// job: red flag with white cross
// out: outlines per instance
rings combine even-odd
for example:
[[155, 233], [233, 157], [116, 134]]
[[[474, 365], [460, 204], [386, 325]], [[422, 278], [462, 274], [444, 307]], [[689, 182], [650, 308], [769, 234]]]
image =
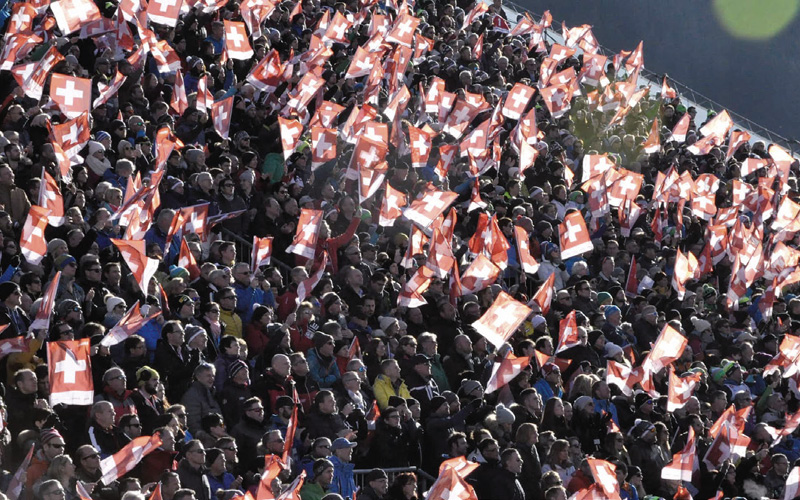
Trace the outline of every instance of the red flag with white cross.
[[100, 461], [101, 480], [103, 484], [108, 485], [129, 472], [147, 455], [158, 448], [163, 443], [158, 433], [151, 436], [141, 436], [134, 439], [112, 456], [107, 457]]
[[90, 0], [61, 0], [50, 4], [50, 9], [54, 17], [63, 36], [66, 36], [80, 29], [84, 24], [101, 19], [101, 14], [96, 4]]
[[458, 198], [458, 194], [450, 191], [444, 191], [434, 190], [427, 192], [419, 199], [412, 202], [409, 207], [404, 210], [404, 216], [417, 224], [422, 228], [426, 228]]
[[71, 341], [55, 341], [47, 343], [49, 378], [51, 388], [49, 402], [52, 407], [58, 404], [79, 405], [91, 405], [94, 400], [93, 380], [92, 376], [90, 354], [90, 345], [89, 338]]
[[149, 284], [157, 269], [160, 262], [159, 260], [148, 257], [145, 250], [146, 245], [144, 240], [131, 240], [111, 239], [111, 242], [117, 246], [123, 258], [143, 293], [148, 293]]
[[520, 83], [516, 83], [506, 97], [502, 112], [503, 116], [513, 120], [519, 120], [524, 112], [528, 104], [535, 93], [535, 89], [526, 85]]
[[323, 214], [322, 210], [316, 210], [304, 208], [301, 211], [296, 233], [292, 244], [286, 249], [287, 253], [293, 253], [310, 259], [314, 258], [316, 250], [317, 242], [322, 220]]
[[90, 79], [74, 77], [56, 73], [52, 75], [50, 83], [50, 96], [57, 104], [62, 113], [70, 119], [78, 118], [82, 113], [90, 111], [91, 105], [91, 100], [92, 84]]
[[482, 335], [489, 342], [497, 348], [498, 348], [510, 338], [525, 319], [531, 314], [532, 310], [524, 304], [514, 299], [502, 290], [494, 302], [481, 318], [472, 324], [476, 331]]
[[397, 218], [403, 213], [403, 209], [407, 204], [407, 196], [402, 192], [395, 189], [389, 184], [387, 183], [385, 192], [381, 206], [379, 221], [379, 226], [393, 226]]
[[232, 59], [247, 60], [253, 57], [254, 53], [248, 38], [247, 28], [243, 22], [239, 22], [224, 20], [225, 47], [228, 57]]
[[489, 394], [505, 386], [525, 369], [530, 364], [530, 357], [517, 357], [509, 350], [504, 358], [499, 363], [495, 361], [491, 377], [487, 383], [485, 394]]
[[39, 264], [47, 252], [47, 242], [44, 237], [44, 231], [48, 224], [48, 216], [50, 212], [45, 208], [34, 205], [30, 208], [22, 233], [19, 245], [23, 256], [27, 262], [33, 265]]
[[148, 17], [151, 22], [175, 28], [181, 10], [182, 4], [182, 0], [150, 0], [146, 11]]
[[215, 130], [219, 135], [225, 139], [227, 139], [229, 135], [230, 124], [233, 106], [233, 101], [234, 97], [232, 96], [217, 102], [214, 102], [211, 107], [211, 113]]
[[566, 215], [563, 223], [559, 225], [560, 237], [560, 244], [561, 258], [565, 260], [584, 253], [593, 251], [594, 247], [591, 241], [589, 233], [584, 219], [579, 211], [575, 211]]

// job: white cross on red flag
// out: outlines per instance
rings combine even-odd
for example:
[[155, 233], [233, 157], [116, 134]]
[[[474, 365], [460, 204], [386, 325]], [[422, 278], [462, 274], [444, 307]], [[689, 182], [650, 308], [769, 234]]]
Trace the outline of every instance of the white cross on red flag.
[[337, 146], [338, 132], [336, 128], [328, 128], [321, 126], [312, 126], [311, 131], [312, 165], [312, 170], [317, 168], [326, 162], [331, 161], [337, 158]]
[[239, 22], [224, 20], [225, 44], [225, 48], [228, 56], [232, 59], [247, 60], [253, 57], [254, 53], [249, 41], [246, 27], [243, 22]]
[[502, 110], [503, 116], [513, 120], [519, 120], [535, 92], [535, 89], [521, 83], [516, 83], [506, 97]]
[[182, 4], [182, 0], [150, 0], [146, 12], [148, 17], [151, 22], [175, 28], [181, 10]]
[[44, 231], [48, 224], [48, 216], [50, 212], [45, 208], [34, 205], [30, 207], [22, 233], [20, 241], [20, 249], [27, 262], [33, 265], [39, 264], [47, 252], [47, 242], [44, 236]]
[[101, 341], [101, 345], [108, 347], [115, 345], [122, 342], [130, 336], [140, 330], [146, 323], [160, 315], [162, 311], [159, 311], [147, 316], [142, 316], [138, 300], [117, 323], [114, 327], [110, 329], [106, 335]]
[[232, 113], [234, 96], [231, 96], [218, 102], [214, 102], [211, 107], [211, 112], [215, 131], [226, 140], [229, 136], [230, 123]]
[[584, 253], [593, 251], [594, 247], [591, 241], [589, 232], [582, 214], [578, 210], [566, 215], [563, 222], [559, 225], [560, 236], [560, 251], [562, 260], [566, 260], [572, 257], [580, 255]]
[[50, 320], [54, 306], [58, 290], [61, 275], [61, 271], [58, 271], [50, 282], [43, 296], [39, 309], [33, 322], [31, 323], [30, 330], [49, 330], [50, 324]]
[[[27, 352], [29, 348], [28, 339], [22, 336], [18, 336], [12, 338], [0, 340], [0, 359], [10, 354]], [[10, 326], [7, 324], [0, 327], [0, 333]]]
[[489, 394], [505, 386], [525, 369], [530, 364], [530, 357], [517, 357], [509, 350], [501, 362], [495, 362], [491, 377], [487, 383], [485, 394]]
[[678, 300], [683, 300], [686, 290], [685, 286], [689, 279], [692, 279], [698, 266], [697, 258], [690, 252], [684, 253], [678, 248], [675, 260], [672, 284], [673, 288], [677, 291], [677, 296]]
[[694, 373], [685, 377], [681, 377], [675, 374], [674, 367], [670, 365], [669, 372], [668, 399], [667, 406], [667, 411], [671, 412], [684, 407], [691, 397], [696, 386], [700, 381], [701, 377], [701, 373]]
[[112, 456], [107, 457], [100, 461], [101, 480], [105, 485], [109, 485], [117, 479], [131, 471], [144, 457], [161, 446], [162, 442], [160, 435], [158, 433], [151, 436], [141, 436], [134, 439]]
[[676, 330], [668, 324], [665, 324], [650, 352], [645, 360], [643, 361], [642, 366], [649, 372], [656, 373], [676, 360], [679, 359], [688, 343], [688, 339], [684, 337]]
[[477, 293], [491, 285], [497, 280], [501, 272], [500, 268], [496, 265], [485, 255], [481, 252], [477, 257], [470, 265], [460, 278], [462, 294]]
[[315, 257], [317, 242], [323, 215], [323, 211], [304, 208], [301, 211], [296, 233], [292, 243], [287, 249], [287, 253], [293, 253], [311, 259]]
[[94, 400], [93, 380], [92, 376], [90, 354], [90, 345], [89, 338], [71, 341], [55, 341], [47, 343], [49, 378], [51, 390], [49, 400], [51, 407], [58, 404], [81, 405], [91, 405]]
[[458, 198], [458, 194], [454, 192], [448, 191], [431, 190], [424, 193], [421, 199], [416, 200], [411, 203], [409, 207], [405, 209], [403, 213], [405, 217], [414, 222], [423, 228], [427, 228], [438, 216]]
[[146, 251], [146, 245], [144, 240], [131, 240], [111, 239], [112, 243], [117, 246], [123, 258], [139, 286], [142, 293], [148, 293], [149, 284], [157, 269], [160, 261], [147, 256]]
[[327, 251], [323, 251], [320, 259], [317, 260], [317, 264], [309, 277], [298, 285], [297, 290], [297, 298], [296, 303], [297, 305], [301, 304], [321, 280], [327, 266], [329, 260]]
[[188, 271], [190, 275], [190, 279], [193, 280], [200, 276], [201, 272], [196, 260], [189, 248], [185, 239], [181, 239], [181, 244], [178, 262], [178, 266], [182, 267]]
[[540, 310], [541, 315], [546, 316], [549, 312], [554, 293], [555, 274], [550, 274], [547, 279], [536, 292], [529, 302], [529, 306], [536, 302]]
[[52, 130], [52, 135], [54, 140], [61, 148], [65, 156], [71, 160], [75, 158], [82, 162], [78, 154], [83, 147], [91, 138], [91, 127], [89, 124], [88, 111], [75, 118], [62, 124], [53, 125]]
[[281, 140], [283, 151], [284, 159], [288, 160], [293, 153], [298, 144], [304, 129], [303, 125], [299, 121], [295, 120], [278, 117]]
[[620, 486], [618, 483], [615, 471], [616, 467], [608, 461], [591, 458], [586, 458], [595, 481], [607, 498], [611, 500], [620, 500]]
[[386, 183], [386, 189], [381, 206], [379, 218], [379, 225], [384, 227], [389, 226], [393, 226], [397, 218], [403, 213], [403, 209], [407, 204], [407, 196], [402, 192], [395, 189], [388, 183]]
[[536, 274], [540, 265], [530, 253], [529, 236], [526, 230], [520, 226], [514, 226], [514, 236], [517, 247], [519, 262], [522, 268], [523, 272], [530, 274]]
[[477, 497], [472, 486], [463, 479], [454, 467], [445, 467], [440, 470], [439, 476], [432, 486], [428, 493], [427, 500], [475, 500]]
[[42, 174], [38, 201], [38, 205], [43, 207], [50, 211], [48, 218], [48, 223], [53, 226], [57, 227], [62, 225], [64, 221], [64, 210], [63, 197], [59, 188], [58, 184], [52, 176], [42, 166]]
[[96, 4], [90, 0], [62, 0], [50, 3], [50, 9], [63, 36], [66, 36], [80, 29], [83, 24], [100, 19], [102, 16]]
[[694, 428], [690, 425], [686, 444], [680, 452], [673, 455], [672, 462], [663, 468], [661, 474], [661, 479], [687, 482], [691, 482], [696, 460], [696, 442]]
[[91, 100], [92, 84], [90, 79], [74, 77], [56, 73], [51, 76], [50, 87], [50, 97], [58, 106], [62, 113], [70, 119], [78, 118], [82, 113], [90, 111], [92, 101]]
[[472, 324], [476, 331], [482, 335], [489, 342], [498, 348], [510, 338], [524, 320], [531, 314], [532, 310], [524, 304], [514, 299], [504, 291], [501, 291], [490, 308], [484, 314], [481, 318]]
[[251, 271], [255, 273], [260, 266], [269, 265], [271, 259], [272, 249], [273, 237], [267, 237], [261, 238], [257, 236], [253, 236], [253, 248], [251, 260]]

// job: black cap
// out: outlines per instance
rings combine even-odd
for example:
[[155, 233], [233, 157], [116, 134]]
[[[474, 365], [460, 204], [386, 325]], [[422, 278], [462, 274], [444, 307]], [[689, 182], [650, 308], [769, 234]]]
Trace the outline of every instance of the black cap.
[[283, 395], [277, 398], [275, 404], [275, 409], [277, 409], [288, 406], [293, 407], [295, 403], [291, 397]]
[[379, 468], [375, 468], [368, 472], [365, 479], [368, 483], [374, 481], [382, 479], [388, 479], [386, 472]]
[[431, 358], [424, 354], [420, 353], [414, 355], [411, 359], [411, 365], [414, 366], [419, 365], [417, 364], [429, 363], [431, 362]]

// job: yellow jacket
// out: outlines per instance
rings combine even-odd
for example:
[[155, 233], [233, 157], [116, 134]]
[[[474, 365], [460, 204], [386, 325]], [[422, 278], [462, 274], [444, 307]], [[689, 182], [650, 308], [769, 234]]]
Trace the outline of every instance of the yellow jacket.
[[392, 396], [398, 396], [407, 399], [412, 397], [405, 383], [402, 379], [399, 379], [399, 386], [396, 390], [388, 376], [381, 374], [376, 378], [373, 388], [374, 393], [379, 409], [384, 410], [388, 405], [389, 398]]
[[238, 314], [233, 311], [229, 311], [221, 310], [220, 317], [220, 321], [225, 323], [226, 327], [223, 333], [225, 335], [231, 335], [238, 338], [243, 338], [243, 324], [241, 319]]

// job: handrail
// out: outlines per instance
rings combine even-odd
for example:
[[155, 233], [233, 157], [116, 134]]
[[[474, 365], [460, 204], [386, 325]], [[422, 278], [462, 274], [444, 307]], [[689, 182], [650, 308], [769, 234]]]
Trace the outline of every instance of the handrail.
[[[223, 226], [219, 226], [225, 236], [231, 239], [243, 247], [249, 250], [247, 253], [249, 256], [252, 252], [252, 242], [248, 241], [232, 231], [228, 229]], [[287, 272], [287, 273], [291, 271], [292, 267], [278, 259], [273, 256], [269, 259], [271, 264], [276, 264], [280, 268]]]
[[[719, 110], [726, 109], [731, 117], [740, 127], [750, 132], [754, 139], [762, 138], [779, 145], [788, 150], [792, 156], [795, 156], [795, 149], [800, 143], [797, 139], [789, 139], [731, 110], [710, 98], [694, 90], [690, 87], [668, 76], [669, 84], [678, 90], [681, 99], [694, 106], [707, 110]], [[505, 9], [516, 15], [520, 15], [526, 12], [531, 14], [535, 21], [541, 20], [542, 16], [526, 9], [512, 0], [504, 0], [503, 4]], [[657, 86], [661, 86], [661, 79], [665, 76], [644, 68], [641, 70], [640, 77]], [[602, 45], [598, 44], [601, 54], [606, 56], [615, 55], [616, 52]], [[551, 40], [558, 41], [554, 35], [561, 37], [560, 33], [549, 27], [546, 33]], [[553, 19], [553, 25], [557, 25], [561, 22]], [[511, 24], [517, 24], [515, 19]]]

